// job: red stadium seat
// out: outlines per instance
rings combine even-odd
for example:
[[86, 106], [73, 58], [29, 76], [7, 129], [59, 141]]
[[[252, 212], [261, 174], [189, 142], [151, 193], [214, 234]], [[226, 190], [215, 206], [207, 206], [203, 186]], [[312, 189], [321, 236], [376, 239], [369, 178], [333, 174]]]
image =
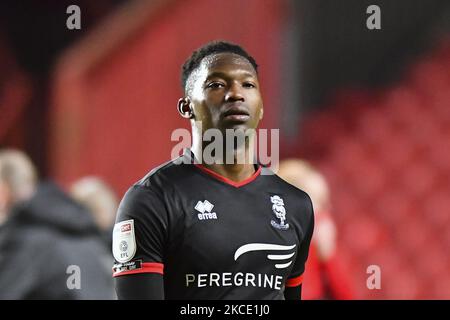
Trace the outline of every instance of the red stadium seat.
[[[449, 40], [410, 69], [404, 80], [392, 87], [379, 91], [368, 92], [363, 90], [346, 89], [335, 94], [328, 106], [318, 117], [313, 117], [300, 136], [308, 138], [308, 142], [303, 144], [302, 153], [316, 160], [329, 180], [334, 214], [342, 245], [349, 253], [353, 264], [352, 269], [358, 272], [355, 281], [360, 284], [355, 290], [359, 298], [383, 299], [450, 299], [450, 259], [448, 253], [450, 249], [450, 152], [450, 43]], [[366, 290], [364, 272], [369, 264], [379, 264], [383, 273], [383, 290]]]

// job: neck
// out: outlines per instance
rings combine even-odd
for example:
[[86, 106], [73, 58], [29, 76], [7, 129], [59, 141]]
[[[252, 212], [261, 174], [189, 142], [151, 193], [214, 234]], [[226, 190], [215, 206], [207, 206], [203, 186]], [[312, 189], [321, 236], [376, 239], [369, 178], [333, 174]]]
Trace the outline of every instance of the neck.
[[234, 148], [224, 148], [222, 154], [216, 154], [212, 160], [208, 158], [208, 151], [212, 149], [212, 143], [208, 141], [202, 141], [197, 135], [193, 135], [193, 143], [191, 149], [197, 160], [200, 160], [200, 164], [209, 169], [226, 178], [235, 182], [240, 182], [249, 178], [255, 173], [255, 169], [253, 157], [253, 138], [246, 139], [244, 143]]

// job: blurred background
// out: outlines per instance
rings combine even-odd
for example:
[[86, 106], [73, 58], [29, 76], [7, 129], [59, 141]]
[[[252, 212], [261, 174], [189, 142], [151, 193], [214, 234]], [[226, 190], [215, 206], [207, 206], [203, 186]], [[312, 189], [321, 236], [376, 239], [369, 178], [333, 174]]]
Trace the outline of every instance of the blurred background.
[[[78, 179], [88, 176], [100, 177], [120, 199], [129, 186], [155, 166], [168, 160], [174, 143], [169, 140], [172, 130], [189, 126], [176, 112], [176, 103], [181, 94], [179, 77], [181, 65], [194, 49], [211, 40], [222, 39], [241, 44], [259, 63], [265, 113], [262, 128], [280, 128], [282, 158], [303, 158], [324, 176], [329, 189], [329, 212], [336, 230], [336, 253], [344, 266], [342, 277], [348, 284], [347, 294], [335, 298], [368, 299], [450, 299], [450, 2], [445, 0], [347, 1], [305, 0], [173, 0], [19, 1], [5, 0], [0, 3], [0, 147], [21, 149], [31, 157], [42, 177], [54, 180], [67, 191]], [[81, 8], [81, 30], [68, 30], [66, 8], [74, 3]], [[366, 7], [374, 4], [381, 8], [381, 30], [368, 30]], [[366, 284], [369, 265], [378, 265], [381, 271], [381, 289], [369, 290]], [[334, 298], [322, 294], [311, 298]], [[324, 280], [323, 288], [334, 281]]]

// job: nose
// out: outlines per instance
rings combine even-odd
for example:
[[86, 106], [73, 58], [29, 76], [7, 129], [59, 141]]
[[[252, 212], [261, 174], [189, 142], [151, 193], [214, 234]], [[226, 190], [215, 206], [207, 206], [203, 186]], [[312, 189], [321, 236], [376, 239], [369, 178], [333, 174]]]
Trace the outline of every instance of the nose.
[[225, 96], [225, 100], [226, 102], [243, 101], [241, 102], [245, 101], [244, 97], [241, 90], [242, 90], [239, 84], [235, 82], [230, 85], [228, 90]]

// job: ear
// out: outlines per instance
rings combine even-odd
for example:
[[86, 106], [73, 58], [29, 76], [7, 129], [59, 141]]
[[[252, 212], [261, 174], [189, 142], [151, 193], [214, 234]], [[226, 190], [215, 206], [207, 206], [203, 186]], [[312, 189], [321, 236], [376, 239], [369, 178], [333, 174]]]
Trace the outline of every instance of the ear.
[[179, 113], [183, 118], [190, 119], [193, 117], [193, 110], [191, 106], [191, 102], [189, 98], [185, 97], [179, 99], [177, 105], [177, 109]]
[[263, 119], [264, 109], [265, 108], [261, 107], [259, 116], [259, 120], [262, 120]]

